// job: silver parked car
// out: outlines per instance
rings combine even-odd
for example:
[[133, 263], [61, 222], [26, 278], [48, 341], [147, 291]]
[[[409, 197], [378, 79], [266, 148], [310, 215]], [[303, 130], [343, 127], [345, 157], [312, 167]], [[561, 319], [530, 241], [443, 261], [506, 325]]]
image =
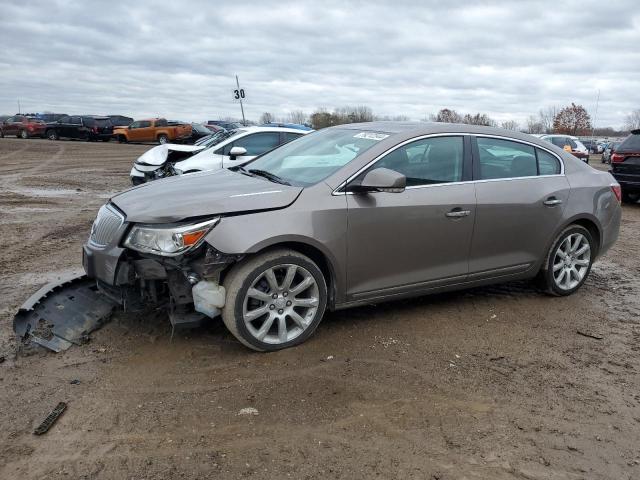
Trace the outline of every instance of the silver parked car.
[[619, 186], [609, 173], [597, 171], [549, 142], [511, 131], [468, 125], [382, 122], [338, 126], [314, 132], [265, 154], [242, 167], [170, 178], [121, 192], [101, 208], [83, 252], [86, 273], [96, 280], [100, 291], [128, 307], [137, 303], [168, 306], [173, 325], [221, 315], [226, 326], [244, 345], [259, 351], [276, 350], [302, 343], [314, 332], [326, 311], [442, 291], [537, 277], [551, 295], [569, 295], [582, 286], [593, 264], [617, 239], [621, 215]]

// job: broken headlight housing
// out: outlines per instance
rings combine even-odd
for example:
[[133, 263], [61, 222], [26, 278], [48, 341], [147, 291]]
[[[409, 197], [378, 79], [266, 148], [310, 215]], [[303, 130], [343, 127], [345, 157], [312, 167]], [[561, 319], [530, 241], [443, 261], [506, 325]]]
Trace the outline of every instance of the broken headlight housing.
[[182, 225], [165, 225], [143, 224], [135, 224], [130, 231], [124, 243], [125, 247], [141, 252], [171, 257], [180, 255], [200, 245], [207, 233], [220, 221], [220, 216], [206, 221], [194, 224]]

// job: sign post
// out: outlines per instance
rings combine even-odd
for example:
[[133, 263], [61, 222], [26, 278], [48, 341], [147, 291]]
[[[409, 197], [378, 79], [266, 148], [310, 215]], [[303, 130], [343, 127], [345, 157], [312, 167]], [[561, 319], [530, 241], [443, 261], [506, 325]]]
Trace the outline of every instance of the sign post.
[[245, 90], [240, 88], [238, 76], [236, 74], [236, 84], [237, 88], [233, 91], [233, 96], [234, 100], [238, 100], [240, 104], [242, 114], [243, 124], [244, 125], [246, 125], [245, 115], [244, 113], [243, 104], [243, 100], [245, 97]]

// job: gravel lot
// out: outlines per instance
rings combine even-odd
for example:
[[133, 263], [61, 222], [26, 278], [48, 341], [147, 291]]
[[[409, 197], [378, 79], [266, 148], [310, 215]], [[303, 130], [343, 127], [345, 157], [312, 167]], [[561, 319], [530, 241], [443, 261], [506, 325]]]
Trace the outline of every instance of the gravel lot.
[[[585, 287], [569, 298], [550, 298], [523, 283], [433, 296], [328, 314], [312, 339], [298, 348], [271, 354], [254, 354], [237, 343], [220, 323], [170, 340], [169, 321], [161, 314], [145, 316], [117, 315], [85, 345], [60, 354], [16, 355], [10, 320], [20, 303], [42, 284], [81, 267], [81, 248], [98, 207], [114, 192], [126, 188], [132, 160], [149, 146], [34, 140], [0, 139], [0, 359], [0, 478], [160, 478], [245, 478], [346, 479], [365, 478], [452, 479], [640, 479], [640, 241], [640, 205], [625, 205], [620, 240], [594, 267]], [[68, 409], [46, 436], [33, 436], [32, 431], [59, 401], [68, 401]], [[577, 331], [603, 336], [600, 340], [579, 335]], [[258, 414], [238, 414], [249, 407]], [[593, 155], [593, 166], [603, 167]]]

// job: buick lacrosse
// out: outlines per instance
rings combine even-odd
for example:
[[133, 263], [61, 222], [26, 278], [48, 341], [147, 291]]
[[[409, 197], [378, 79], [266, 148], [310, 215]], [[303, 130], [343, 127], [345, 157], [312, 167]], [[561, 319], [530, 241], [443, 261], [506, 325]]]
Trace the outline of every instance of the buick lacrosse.
[[294, 346], [310, 338], [326, 311], [418, 295], [536, 277], [551, 295], [571, 295], [585, 282], [594, 261], [608, 250], [617, 239], [621, 215], [620, 188], [610, 174], [595, 170], [556, 146], [529, 135], [494, 128], [451, 124], [378, 122], [337, 126], [312, 133], [263, 155], [243, 166], [165, 179], [119, 193], [100, 209], [83, 252], [86, 274], [97, 281], [98, 290], [127, 309], [166, 306], [173, 324], [194, 324], [220, 315], [231, 333], [247, 347], [264, 352]]

